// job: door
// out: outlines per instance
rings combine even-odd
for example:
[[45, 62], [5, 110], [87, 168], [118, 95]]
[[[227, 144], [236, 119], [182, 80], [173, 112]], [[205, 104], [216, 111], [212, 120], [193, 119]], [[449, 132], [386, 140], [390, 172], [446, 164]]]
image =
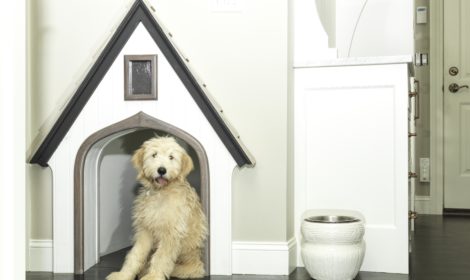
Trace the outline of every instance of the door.
[[470, 0], [445, 0], [444, 5], [444, 208], [463, 209], [470, 209], [470, 92], [469, 88], [470, 82], [470, 16]]

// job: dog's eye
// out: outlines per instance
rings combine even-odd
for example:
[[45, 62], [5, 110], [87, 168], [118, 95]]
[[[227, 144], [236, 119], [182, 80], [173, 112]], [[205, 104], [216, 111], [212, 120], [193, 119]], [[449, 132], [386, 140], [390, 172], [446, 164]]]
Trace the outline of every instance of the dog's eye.
[[173, 160], [174, 158], [173, 154], [172, 156], [171, 154], [169, 157], [170, 160]]
[[153, 156], [151, 157], [155, 158], [157, 155], [157, 153], [155, 153], [151, 155]]

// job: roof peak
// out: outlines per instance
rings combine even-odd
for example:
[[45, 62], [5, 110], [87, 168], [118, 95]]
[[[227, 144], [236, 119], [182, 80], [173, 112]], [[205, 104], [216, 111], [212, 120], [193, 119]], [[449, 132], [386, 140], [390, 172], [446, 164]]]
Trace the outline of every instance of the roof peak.
[[174, 70], [190, 94], [236, 162], [238, 166], [254, 166], [254, 161], [248, 151], [239, 140], [239, 136], [234, 133], [230, 126], [222, 117], [222, 112], [218, 111], [192, 73], [150, 10], [154, 10], [152, 6], [147, 4], [145, 0], [136, 0], [127, 13], [105, 47], [100, 54], [74, 94], [67, 104], [54, 124], [31, 158], [30, 163], [35, 163], [46, 167], [49, 160], [92, 95], [128, 40], [139, 24], [143, 24]]

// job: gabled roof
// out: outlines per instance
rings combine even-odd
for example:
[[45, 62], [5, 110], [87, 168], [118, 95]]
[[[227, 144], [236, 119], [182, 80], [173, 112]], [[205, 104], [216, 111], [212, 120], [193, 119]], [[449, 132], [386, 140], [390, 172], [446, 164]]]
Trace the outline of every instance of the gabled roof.
[[217, 110], [204, 90], [190, 71], [183, 59], [179, 54], [143, 0], [136, 0], [100, 55], [62, 112], [57, 120], [32, 157], [29, 163], [35, 163], [46, 167], [49, 160], [61, 142], [105, 75], [140, 22], [143, 24], [174, 70], [219, 137], [235, 160], [238, 166], [248, 165], [253, 166], [254, 162], [249, 153], [240, 141], [239, 136], [234, 133], [222, 116], [222, 111]]

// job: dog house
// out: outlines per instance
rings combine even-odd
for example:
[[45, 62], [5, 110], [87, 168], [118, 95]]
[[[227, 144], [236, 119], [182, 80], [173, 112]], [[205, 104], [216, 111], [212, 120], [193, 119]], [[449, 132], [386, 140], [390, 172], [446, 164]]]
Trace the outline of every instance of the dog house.
[[[137, 0], [117, 28], [50, 130], [38, 146], [30, 162], [51, 168], [53, 176], [53, 271], [57, 273], [82, 273], [99, 261], [100, 254], [107, 250], [113, 251], [130, 244], [129, 233], [119, 234], [119, 228], [131, 228], [129, 223], [114, 224], [116, 231], [109, 231], [113, 220], [103, 217], [102, 204], [117, 205], [116, 211], [130, 219], [130, 206], [118, 202], [124, 196], [130, 196], [135, 185], [135, 176], [129, 162], [132, 152], [145, 140], [156, 134], [172, 135], [187, 149], [195, 164], [195, 169], [189, 179], [200, 195], [204, 210], [209, 220], [210, 232], [204, 259], [207, 273], [219, 275], [230, 275], [232, 266], [231, 209], [231, 178], [234, 167], [254, 166], [254, 160], [240, 140], [239, 136], [226, 120], [221, 109], [208, 94], [204, 84], [197, 80], [188, 67], [186, 58], [179, 54], [172, 41], [169, 33], [162, 29], [149, 6], [143, 0]], [[117, 235], [120, 241], [110, 245], [106, 240], [106, 235]]]

